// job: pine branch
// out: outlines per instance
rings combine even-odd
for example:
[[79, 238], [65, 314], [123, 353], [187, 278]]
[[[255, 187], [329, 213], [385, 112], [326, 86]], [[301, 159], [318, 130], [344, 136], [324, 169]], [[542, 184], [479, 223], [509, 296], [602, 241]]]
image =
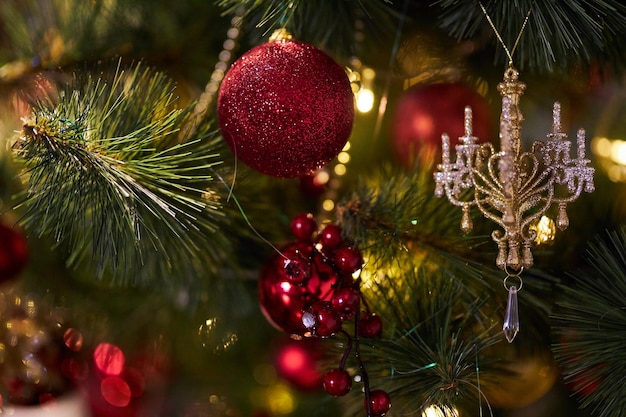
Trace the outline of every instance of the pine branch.
[[245, 19], [250, 25], [247, 31], [257, 36], [252, 43], [258, 43], [275, 29], [284, 27], [298, 40], [311, 43], [336, 56], [349, 57], [357, 52], [357, 40], [355, 36], [355, 24], [358, 19], [364, 24], [363, 30], [373, 39], [378, 40], [385, 33], [392, 33], [397, 23], [397, 15], [391, 6], [393, 2], [389, 0], [361, 0], [341, 1], [327, 0], [314, 2], [299, 0], [282, 0], [269, 2], [260, 0], [218, 0], [217, 4], [228, 14], [234, 13], [237, 8], [243, 7], [245, 11]]
[[176, 109], [172, 83], [162, 74], [138, 65], [128, 71], [119, 68], [111, 75], [77, 77], [55, 96], [48, 96], [35, 102], [33, 114], [25, 121], [21, 137], [13, 148], [23, 164], [27, 190], [19, 196], [16, 208], [25, 212], [21, 222], [29, 233], [52, 240], [71, 266], [87, 265], [101, 277], [107, 272], [121, 284], [142, 284], [167, 283], [173, 270], [183, 277], [186, 271], [206, 271], [225, 255], [228, 246], [220, 228], [226, 224], [219, 191], [225, 188], [211, 177], [211, 173], [220, 162], [217, 143], [205, 129], [188, 142], [177, 143], [177, 134], [190, 116], [191, 109]]
[[416, 170], [408, 174], [386, 167], [366, 178], [362, 178], [351, 194], [338, 204], [337, 217], [347, 235], [354, 239], [358, 247], [380, 254], [380, 258], [393, 259], [410, 249], [416, 251], [424, 250], [445, 257], [449, 254], [474, 259], [479, 255], [478, 249], [488, 241], [488, 236], [477, 233], [465, 236], [459, 229], [461, 218], [460, 211], [455, 209], [444, 199], [434, 198], [434, 182], [428, 167]]
[[[392, 399], [394, 413], [401, 415], [422, 414], [425, 408], [433, 406], [443, 409], [455, 409], [471, 412], [467, 415], [474, 415], [479, 403], [481, 374], [492, 360], [484, 356], [485, 350], [501, 340], [499, 332], [492, 323], [483, 316], [486, 310], [485, 297], [474, 298], [458, 277], [424, 268], [404, 269], [402, 273], [380, 279], [375, 286], [365, 294], [375, 310], [383, 319], [387, 330], [381, 339], [363, 342], [363, 356], [366, 360], [369, 374], [373, 384], [389, 393]], [[362, 399], [354, 395], [354, 409], [362, 406]], [[481, 398], [485, 415], [489, 415], [485, 399]]]
[[[618, 0], [570, 0], [554, 2], [550, 1], [518, 0], [514, 2], [502, 1], [483, 1], [484, 5], [495, 26], [508, 48], [512, 49], [526, 15], [531, 10], [530, 17], [514, 56], [514, 65], [521, 69], [529, 68], [534, 70], [551, 72], [556, 68], [565, 70], [573, 65], [580, 64], [588, 66], [596, 61], [602, 67], [612, 66], [616, 69], [624, 69], [625, 59], [620, 41], [626, 33], [626, 5]], [[475, 38], [479, 39], [486, 35], [495, 49], [495, 62], [506, 64], [508, 59], [476, 0], [439, 0], [433, 3], [439, 7], [438, 15], [440, 26], [452, 36], [459, 39]]]
[[626, 368], [626, 355], [623, 348], [626, 335], [626, 304], [626, 227], [618, 231], [613, 231], [603, 238], [599, 237], [589, 245], [589, 258], [590, 270], [577, 272], [571, 275], [575, 283], [570, 287], [565, 287], [557, 302], [558, 308], [553, 315], [557, 340], [553, 350], [563, 369], [565, 381], [570, 383], [581, 396], [581, 406], [592, 410], [593, 416], [604, 417], [620, 415], [626, 407], [626, 399], [621, 395], [615, 395], [617, 387], [621, 386]]
[[[434, 183], [428, 166], [408, 174], [387, 169], [370, 173], [371, 177], [365, 178], [346, 199], [337, 205], [337, 216], [345, 235], [361, 249], [367, 259], [366, 269], [374, 274], [410, 270], [413, 264], [435, 271], [444, 271], [463, 280], [466, 291], [476, 297], [490, 296], [498, 317], [503, 317], [507, 294], [502, 287], [504, 272], [495, 267], [496, 248], [485, 230], [491, 230], [492, 224], [473, 212], [475, 231], [466, 236], [460, 229], [461, 211], [449, 204], [448, 200], [434, 198]], [[552, 293], [559, 279], [534, 268], [523, 272], [524, 290], [519, 293], [526, 340], [539, 343], [548, 333], [547, 316], [551, 309]]]
[[[210, 48], [216, 43], [221, 43], [228, 24], [220, 15], [220, 11], [213, 3], [200, 0], [190, 0], [183, 2], [155, 2], [151, 0], [115, 0], [105, 1], [57, 0], [3, 0], [0, 4], [0, 82], [9, 82], [19, 80], [30, 73], [42, 70], [54, 70], [120, 56], [144, 60], [154, 65], [164, 63], [193, 73], [197, 76], [198, 66], [213, 66], [219, 52]], [[214, 31], [217, 26], [224, 27], [224, 31]], [[197, 54], [180, 53], [192, 50]], [[200, 79], [204, 82], [207, 76], [203, 74]]]

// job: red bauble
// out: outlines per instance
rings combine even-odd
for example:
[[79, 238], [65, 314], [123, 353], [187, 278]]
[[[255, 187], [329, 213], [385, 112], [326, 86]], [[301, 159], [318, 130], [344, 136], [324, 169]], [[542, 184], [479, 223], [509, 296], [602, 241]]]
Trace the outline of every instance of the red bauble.
[[258, 282], [258, 292], [261, 309], [268, 321], [277, 328], [291, 334], [304, 335], [310, 331], [302, 324], [302, 315], [304, 311], [309, 309], [312, 305], [321, 300], [330, 301], [333, 293], [333, 286], [337, 281], [338, 277], [322, 255], [314, 250], [309, 244], [300, 242], [290, 244], [281, 250], [281, 253], [292, 253], [297, 250], [303, 256], [310, 260], [311, 269], [309, 278], [300, 283], [295, 283], [283, 273], [283, 255], [276, 255], [262, 270]]
[[304, 391], [320, 390], [322, 386], [322, 374], [318, 367], [318, 363], [324, 356], [321, 347], [316, 339], [308, 339], [296, 340], [290, 339], [283, 342], [278, 346], [274, 359], [274, 364], [278, 376], [284, 379], [297, 389]]
[[344, 146], [351, 132], [354, 119], [354, 96], [346, 73], [333, 59], [314, 46], [297, 41], [279, 40], [260, 45], [247, 52], [232, 65], [221, 84], [217, 103], [220, 128], [225, 141], [239, 159], [252, 168], [269, 175], [288, 178], [306, 175], [321, 167], [336, 156]]
[[364, 405], [366, 411], [370, 411], [372, 416], [384, 416], [388, 412], [391, 407], [391, 400], [389, 395], [385, 391], [381, 390], [372, 390], [369, 396], [369, 409], [366, 401]]
[[340, 368], [336, 368], [329, 371], [324, 374], [323, 379], [323, 386], [326, 392], [334, 396], [343, 396], [347, 394], [351, 389], [352, 383], [350, 376], [346, 370]]
[[444, 132], [449, 135], [452, 145], [456, 145], [458, 138], [464, 135], [464, 124], [465, 106], [471, 106], [473, 116], [473, 136], [477, 137], [479, 142], [492, 141], [492, 113], [487, 101], [473, 89], [462, 83], [440, 83], [438, 84], [417, 85], [408, 89], [399, 99], [393, 123], [393, 147], [398, 158], [406, 167], [413, 167], [418, 156], [425, 158], [425, 163], [439, 162], [441, 151], [441, 136]]
[[0, 282], [11, 279], [18, 275], [27, 264], [28, 256], [28, 249], [26, 240], [23, 234], [16, 229], [12, 228], [0, 223]]

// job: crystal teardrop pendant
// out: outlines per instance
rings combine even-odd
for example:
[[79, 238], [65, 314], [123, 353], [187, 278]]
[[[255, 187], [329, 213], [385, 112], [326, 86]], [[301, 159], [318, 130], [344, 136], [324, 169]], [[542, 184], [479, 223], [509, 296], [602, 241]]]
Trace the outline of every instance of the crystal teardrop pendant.
[[514, 339], [519, 331], [520, 327], [519, 323], [518, 302], [517, 295], [518, 289], [514, 286], [510, 286], [508, 290], [509, 292], [506, 313], [503, 325], [503, 331], [506, 338], [509, 343], [512, 343]]

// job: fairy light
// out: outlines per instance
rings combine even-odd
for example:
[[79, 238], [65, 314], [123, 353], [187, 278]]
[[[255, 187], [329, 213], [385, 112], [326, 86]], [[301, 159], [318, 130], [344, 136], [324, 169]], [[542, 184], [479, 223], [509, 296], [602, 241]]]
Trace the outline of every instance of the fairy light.
[[372, 68], [366, 67], [362, 67], [360, 74], [361, 86], [360, 90], [356, 92], [356, 106], [358, 111], [362, 113], [368, 113], [374, 108], [375, 96], [373, 90], [373, 85], [376, 74]]
[[289, 387], [283, 383], [277, 383], [267, 389], [266, 397], [267, 405], [271, 412], [276, 415], [287, 415], [293, 412], [297, 405], [297, 403]]
[[331, 178], [328, 169], [320, 169], [315, 175], [315, 179], [316, 183], [322, 185], [327, 184], [327, 190], [321, 205], [321, 209], [323, 213], [322, 221], [328, 218], [331, 213], [335, 208], [338, 195], [338, 190], [341, 184], [341, 182], [337, 179], [347, 174], [347, 164], [350, 162], [351, 158], [349, 151], [352, 146], [348, 140], [336, 158], [337, 162], [332, 169], [335, 178]]
[[347, 164], [350, 160], [350, 154], [347, 152], [343, 151], [339, 153], [337, 157], [338, 161], [343, 164]]
[[608, 178], [613, 182], [626, 182], [626, 140], [618, 139], [611, 139], [603, 136], [599, 136], [592, 139], [591, 148], [594, 154], [599, 157], [599, 163], [607, 174]]
[[342, 176], [346, 174], [347, 170], [346, 166], [343, 164], [337, 164], [334, 168], [334, 173], [338, 176]]
[[325, 212], [329, 212], [333, 211], [335, 206], [335, 202], [331, 199], [327, 199], [322, 202], [322, 208]]
[[457, 409], [453, 407], [449, 407], [445, 405], [431, 405], [424, 409], [422, 413], [422, 417], [460, 417]]
[[529, 227], [536, 232], [536, 236], [534, 241], [537, 245], [555, 240], [556, 230], [556, 225], [553, 219], [549, 217], [544, 215], [536, 222]]
[[371, 111], [374, 105], [375, 97], [373, 91], [363, 88], [356, 95], [356, 102], [357, 110], [362, 113], [367, 113]]
[[181, 130], [181, 137], [185, 138], [192, 136], [198, 125], [212, 105], [219, 89], [220, 84], [223, 79], [234, 56], [234, 53], [238, 45], [239, 38], [241, 37], [241, 28], [245, 11], [245, 7], [238, 7], [231, 21], [231, 25], [226, 34], [227, 38], [222, 45], [223, 49], [218, 56], [218, 62], [215, 64], [214, 69], [210, 76], [209, 81], [206, 85], [204, 91], [200, 96], [197, 103], [194, 108], [192, 120], [188, 126]]

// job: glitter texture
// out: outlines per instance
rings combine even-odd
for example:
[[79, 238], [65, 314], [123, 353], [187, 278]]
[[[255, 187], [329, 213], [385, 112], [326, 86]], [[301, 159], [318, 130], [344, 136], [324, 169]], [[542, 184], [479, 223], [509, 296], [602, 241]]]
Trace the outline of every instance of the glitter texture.
[[247, 165], [267, 175], [289, 178], [307, 175], [324, 165], [337, 156], [349, 138], [354, 120], [354, 96], [346, 73], [333, 59], [314, 46], [297, 41], [279, 40], [257, 46], [246, 53], [231, 66], [222, 83], [218, 98], [218, 118], [223, 137], [238, 159]]

